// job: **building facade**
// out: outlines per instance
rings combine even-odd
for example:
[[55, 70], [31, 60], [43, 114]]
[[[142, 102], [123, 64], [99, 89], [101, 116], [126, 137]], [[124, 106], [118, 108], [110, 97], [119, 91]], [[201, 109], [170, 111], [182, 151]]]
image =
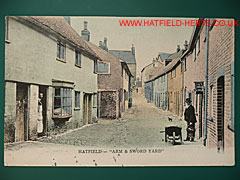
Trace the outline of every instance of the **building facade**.
[[[207, 135], [207, 145], [210, 147], [214, 147], [221, 151], [222, 151], [226, 148], [234, 148], [234, 26], [212, 26], [208, 30], [207, 37], [208, 43], [208, 97], [207, 95], [208, 102], [208, 106]], [[225, 23], [233, 22], [233, 20], [229, 20], [225, 19]], [[215, 23], [214, 18], [211, 22]]]
[[109, 53], [115, 56], [119, 59], [123, 60], [126, 64], [127, 63], [129, 69], [133, 77], [132, 76], [131, 83], [131, 87], [134, 88], [136, 83], [136, 54], [134, 45], [132, 44], [131, 50], [130, 51], [124, 50], [108, 50]]
[[11, 142], [37, 139], [39, 126], [38, 120], [42, 118], [43, 128], [41, 135], [49, 135], [57, 129], [64, 127], [72, 129], [88, 124], [93, 123], [97, 117], [97, 108], [95, 103], [97, 99], [97, 75], [95, 72], [95, 61], [99, 58], [84, 42], [81, 38], [62, 17], [7, 17], [6, 22], [6, 39], [5, 47], [6, 51], [5, 55], [5, 119], [4, 123], [5, 127], [5, 131], [4, 142]]
[[205, 77], [206, 48], [206, 34], [205, 27], [203, 26], [196, 26], [196, 27], [193, 32], [189, 44], [188, 52], [186, 52], [186, 56], [182, 59], [184, 75], [183, 83], [184, 81], [183, 100], [184, 109], [187, 108], [187, 104], [185, 102], [186, 98], [190, 98], [195, 109], [195, 113], [197, 121], [196, 126], [195, 124], [196, 132], [196, 136], [200, 139], [204, 138], [203, 137], [204, 123], [204, 95]]
[[102, 61], [97, 63], [98, 85], [98, 117], [103, 118], [109, 118], [113, 119], [121, 117], [122, 113], [130, 107], [131, 107], [132, 98], [131, 93], [131, 78], [132, 76], [127, 64], [125, 62], [110, 54], [102, 44], [100, 42], [99, 47], [87, 41], [88, 44], [93, 50], [101, 59]]

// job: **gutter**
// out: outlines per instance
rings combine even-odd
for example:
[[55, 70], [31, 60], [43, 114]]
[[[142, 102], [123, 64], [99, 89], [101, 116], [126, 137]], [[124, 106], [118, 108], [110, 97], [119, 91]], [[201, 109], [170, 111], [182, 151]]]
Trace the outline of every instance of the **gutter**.
[[204, 136], [203, 145], [206, 146], [207, 136], [207, 118], [208, 114], [207, 112], [208, 108], [207, 110], [208, 98], [208, 60], [209, 44], [209, 28], [210, 27], [206, 26], [206, 52], [205, 69], [205, 94], [204, 111]]

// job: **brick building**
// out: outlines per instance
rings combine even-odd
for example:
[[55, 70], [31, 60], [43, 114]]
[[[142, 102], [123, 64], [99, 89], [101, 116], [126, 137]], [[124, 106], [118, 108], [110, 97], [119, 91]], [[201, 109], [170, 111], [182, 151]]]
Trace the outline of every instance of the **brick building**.
[[[72, 129], [94, 122], [97, 117], [97, 109], [95, 105], [97, 90], [97, 75], [95, 72], [96, 59], [100, 59], [62, 17], [26, 17], [19, 16], [15, 17], [6, 17], [5, 64], [5, 101], [4, 142], [9, 142], [29, 140], [35, 140], [38, 134], [38, 120], [40, 115], [42, 117], [43, 127], [42, 135], [50, 135], [54, 130], [64, 127]], [[39, 99], [41, 100], [40, 106]]]
[[123, 61], [114, 56], [107, 52], [107, 48], [106, 43], [104, 44], [100, 43], [98, 47], [90, 42], [87, 43], [93, 50], [101, 59], [102, 61], [98, 63], [97, 69], [98, 79], [98, 117], [105, 118], [117, 118], [121, 117], [122, 112], [123, 112], [131, 106], [130, 103], [132, 100], [130, 95], [131, 83], [131, 78], [132, 76], [127, 64]]
[[205, 28], [202, 23], [201, 26], [196, 26], [194, 30], [193, 31], [189, 44], [188, 50], [184, 58], [182, 58], [184, 75], [184, 80], [183, 78], [184, 85], [183, 98], [183, 103], [184, 109], [187, 108], [187, 104], [185, 102], [186, 98], [190, 98], [195, 109], [195, 113], [197, 120], [197, 122], [195, 126], [196, 128], [196, 137], [202, 139], [203, 135], [204, 125], [204, 91], [205, 71], [206, 51], [205, 46], [206, 48], [206, 41]]
[[[209, 29], [206, 39], [208, 42], [208, 94], [207, 98], [208, 100], [208, 106], [207, 135], [207, 145], [210, 147], [216, 147], [219, 151], [223, 151], [225, 147], [226, 148], [234, 148], [234, 26], [212, 26], [216, 22], [212, 19], [213, 24]], [[225, 19], [220, 19], [226, 23], [224, 24], [229, 24], [233, 23], [233, 20]], [[217, 18], [218, 22], [221, 20]]]

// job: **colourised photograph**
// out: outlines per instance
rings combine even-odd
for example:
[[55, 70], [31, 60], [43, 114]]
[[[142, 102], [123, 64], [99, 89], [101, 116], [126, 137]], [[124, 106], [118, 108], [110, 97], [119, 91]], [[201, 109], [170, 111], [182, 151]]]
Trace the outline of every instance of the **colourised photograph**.
[[4, 136], [4, 166], [11, 166], [121, 166], [235, 166], [234, 96], [234, 58], [235, 28], [237, 24], [234, 19], [210, 18], [127, 17], [41, 16], [5, 16], [5, 91]]

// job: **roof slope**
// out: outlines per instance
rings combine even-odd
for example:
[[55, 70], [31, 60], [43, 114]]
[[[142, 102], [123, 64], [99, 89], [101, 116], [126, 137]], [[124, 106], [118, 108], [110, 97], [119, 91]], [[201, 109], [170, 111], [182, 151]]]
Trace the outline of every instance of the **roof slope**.
[[66, 21], [63, 16], [16, 16], [13, 18], [19, 19], [23, 19], [29, 22], [46, 29], [53, 31], [57, 34], [61, 36], [67, 40], [78, 46], [82, 49], [86, 51], [92, 55], [98, 58], [98, 57], [95, 53], [86, 43], [80, 36]]
[[162, 61], [165, 61], [169, 56], [170, 55], [172, 54], [166, 53], [159, 53], [159, 55]]
[[136, 63], [136, 61], [135, 56], [136, 55], [132, 54], [132, 51], [128, 51], [114, 50], [109, 50], [109, 53], [117, 57], [118, 58], [123, 60], [127, 63], [137, 64]]

